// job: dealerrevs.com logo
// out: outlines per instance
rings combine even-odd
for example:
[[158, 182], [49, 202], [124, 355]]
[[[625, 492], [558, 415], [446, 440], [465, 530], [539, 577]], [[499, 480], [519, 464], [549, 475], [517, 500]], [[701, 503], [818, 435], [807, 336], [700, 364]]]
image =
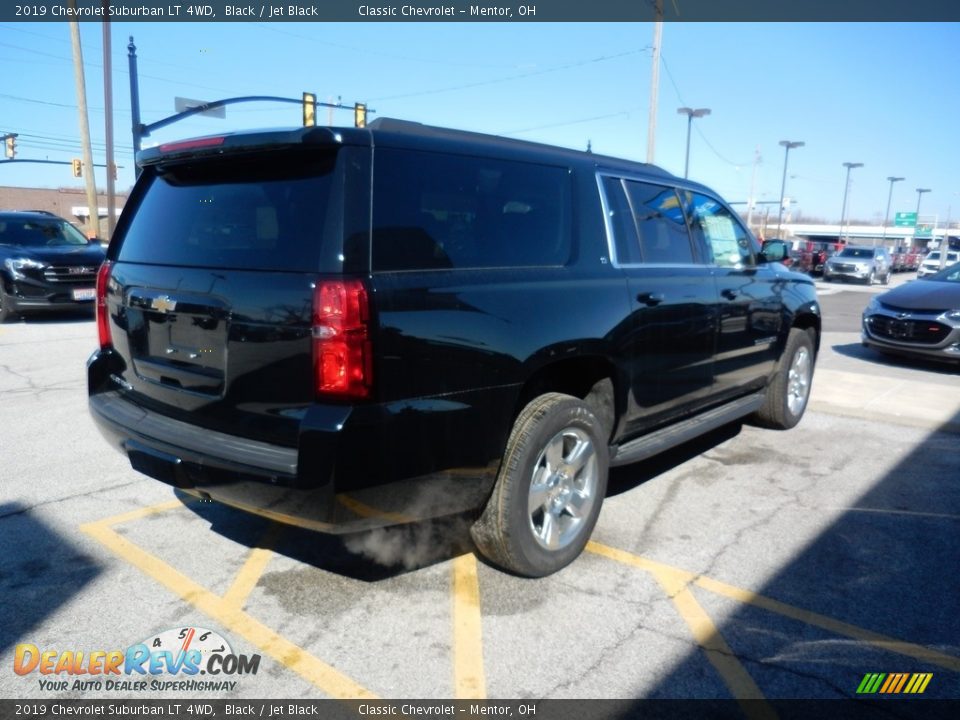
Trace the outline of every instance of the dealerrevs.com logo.
[[38, 675], [39, 689], [49, 691], [112, 691], [133, 692], [158, 691], [233, 691], [239, 683], [232, 677], [257, 674], [261, 655], [236, 654], [224, 637], [212, 630], [199, 627], [185, 627], [165, 631], [121, 650], [97, 650], [93, 651], [42, 649], [31, 643], [19, 643], [15, 649], [13, 670], [19, 676]]

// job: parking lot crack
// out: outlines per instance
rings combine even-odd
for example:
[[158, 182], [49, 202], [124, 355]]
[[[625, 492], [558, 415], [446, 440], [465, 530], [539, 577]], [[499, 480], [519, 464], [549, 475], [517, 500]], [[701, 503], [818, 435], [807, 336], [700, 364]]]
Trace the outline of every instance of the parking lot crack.
[[134, 480], [104, 487], [100, 487], [87, 491], [50, 499], [28, 505], [18, 506], [16, 510], [13, 510], [0, 515], [0, 521], [17, 516], [27, 514], [37, 509], [58, 503], [99, 494], [108, 491], [113, 491], [136, 484], [137, 480]]

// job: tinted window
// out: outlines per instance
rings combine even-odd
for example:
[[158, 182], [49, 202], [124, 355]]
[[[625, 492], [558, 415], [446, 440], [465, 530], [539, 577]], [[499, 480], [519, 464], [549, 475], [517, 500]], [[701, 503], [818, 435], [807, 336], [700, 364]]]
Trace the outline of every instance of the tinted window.
[[276, 153], [252, 158], [173, 166], [150, 179], [123, 239], [118, 258], [122, 261], [202, 267], [310, 271], [318, 268], [335, 156], [328, 153], [307, 158]]
[[566, 169], [516, 162], [383, 148], [376, 151], [373, 208], [373, 269], [377, 271], [563, 265], [570, 257], [569, 202], [569, 175]]
[[78, 245], [87, 245], [88, 242], [84, 235], [66, 221], [54, 218], [46, 219], [0, 217], [0, 244], [34, 247], [48, 247]]
[[669, 263], [692, 264], [694, 260], [689, 234], [678, 196], [674, 189], [633, 181], [626, 181], [625, 184], [639, 235], [643, 263]]
[[684, 203], [690, 217], [691, 225], [702, 234], [711, 253], [713, 264], [724, 267], [737, 267], [754, 264], [754, 258], [749, 235], [732, 212], [715, 199], [696, 193], [684, 192]]
[[623, 182], [620, 178], [604, 177], [603, 183], [610, 229], [613, 235], [616, 260], [617, 264], [636, 264], [641, 262], [639, 239], [635, 222], [623, 186]]

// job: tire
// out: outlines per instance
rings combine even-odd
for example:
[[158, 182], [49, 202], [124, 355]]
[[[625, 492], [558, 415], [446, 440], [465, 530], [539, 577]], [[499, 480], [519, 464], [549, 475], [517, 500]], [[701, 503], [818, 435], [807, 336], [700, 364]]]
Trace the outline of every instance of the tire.
[[871, 269], [870, 273], [865, 282], [867, 286], [871, 286], [875, 283], [876, 277], [875, 271]]
[[882, 277], [881, 281], [881, 285], [888, 285], [890, 280], [891, 275], [891, 271], [889, 271]]
[[471, 534], [480, 553], [494, 565], [521, 576], [542, 577], [560, 570], [580, 555], [595, 526], [606, 491], [609, 462], [607, 440], [602, 424], [584, 402], [574, 397], [557, 393], [547, 393], [534, 399], [519, 414], [512, 429], [494, 489], [483, 512], [471, 528]]
[[780, 359], [774, 376], [767, 389], [767, 394], [764, 406], [756, 413], [755, 418], [761, 425], [776, 429], [789, 429], [797, 425], [801, 419], [808, 403], [814, 368], [814, 344], [812, 333], [798, 328], [792, 328], [789, 333], [785, 349]]

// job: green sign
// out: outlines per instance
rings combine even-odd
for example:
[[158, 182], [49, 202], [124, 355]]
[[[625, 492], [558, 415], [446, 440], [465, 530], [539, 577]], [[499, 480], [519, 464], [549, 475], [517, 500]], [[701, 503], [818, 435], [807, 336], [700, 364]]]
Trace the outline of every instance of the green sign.
[[914, 238], [933, 238], [933, 225], [928, 223], [922, 223], [915, 226]]
[[916, 226], [917, 220], [917, 212], [897, 212], [895, 215], [895, 227], [912, 227]]

